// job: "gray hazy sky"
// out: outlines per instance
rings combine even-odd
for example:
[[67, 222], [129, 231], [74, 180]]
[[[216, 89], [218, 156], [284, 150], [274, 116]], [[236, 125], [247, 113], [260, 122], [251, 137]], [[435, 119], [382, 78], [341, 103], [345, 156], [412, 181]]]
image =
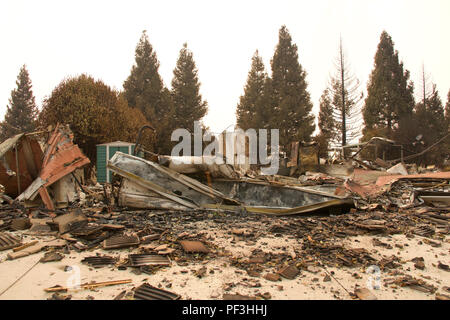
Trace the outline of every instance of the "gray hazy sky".
[[435, 83], [445, 104], [450, 86], [450, 0], [392, 0], [254, 1], [250, 0], [204, 1], [197, 0], [181, 1], [112, 1], [95, 0], [57, 1], [44, 0], [34, 1], [1, 0], [0, 5], [0, 41], [2, 48], [0, 63], [0, 116], [2, 120], [21, 65], [26, 64], [29, 70], [37, 103], [41, 107], [42, 101], [64, 77], [87, 73], [120, 90], [134, 63], [134, 51], [142, 31], [146, 29], [160, 63], [159, 72], [169, 89], [179, 51], [185, 41], [192, 51], [198, 68], [202, 94], [209, 104], [209, 110], [204, 123], [217, 132], [235, 123], [235, 108], [245, 84], [253, 53], [258, 49], [268, 71], [277, 41], [279, 28], [285, 23], [299, 49], [299, 61], [307, 72], [308, 89], [317, 115], [319, 99], [328, 82], [337, 52], [340, 34], [343, 38], [345, 50], [353, 71], [361, 83], [361, 88], [365, 90], [368, 77], [373, 67], [373, 60], [382, 30], [386, 30], [392, 37], [398, 51], [415, 84], [415, 92], [419, 93], [422, 62], [430, 79]]

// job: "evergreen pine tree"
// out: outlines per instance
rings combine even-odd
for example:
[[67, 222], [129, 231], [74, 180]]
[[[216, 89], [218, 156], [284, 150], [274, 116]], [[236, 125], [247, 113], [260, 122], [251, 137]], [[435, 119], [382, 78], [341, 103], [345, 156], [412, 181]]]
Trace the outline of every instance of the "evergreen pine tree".
[[449, 90], [447, 98], [447, 102], [445, 108], [445, 116], [447, 127], [449, 130], [450, 128], [450, 90]]
[[280, 144], [288, 151], [290, 142], [298, 140], [305, 141], [310, 141], [311, 135], [315, 128], [314, 117], [311, 112], [313, 106], [310, 100], [310, 96], [307, 90], [306, 73], [303, 69], [298, 60], [298, 50], [296, 45], [292, 43], [292, 39], [286, 27], [283, 25], [279, 31], [279, 40], [273, 57], [271, 62], [272, 72], [273, 106], [274, 116], [270, 115], [272, 119], [271, 126], [280, 130]]
[[34, 131], [36, 127], [36, 120], [39, 112], [37, 108], [32, 90], [32, 84], [27, 70], [24, 64], [20, 70], [16, 83], [17, 88], [11, 91], [11, 96], [4, 120], [1, 124], [1, 140], [3, 141], [12, 136], [22, 132], [27, 132]]
[[316, 138], [316, 140], [319, 144], [319, 150], [320, 156], [326, 158], [331, 143], [335, 141], [338, 135], [337, 122], [333, 115], [334, 108], [331, 101], [330, 92], [328, 89], [325, 89], [320, 99], [320, 107], [318, 120], [318, 124], [320, 131], [319, 135]]
[[264, 102], [261, 103], [262, 110], [259, 114], [258, 121], [258, 125], [257, 127], [270, 130], [272, 128], [277, 128], [273, 123], [273, 119], [276, 119], [276, 111], [274, 107], [275, 96], [275, 92], [273, 86], [273, 81], [271, 77], [267, 76], [264, 85], [263, 94], [263, 98]]
[[185, 43], [180, 51], [176, 67], [173, 72], [174, 76], [172, 83], [172, 89], [171, 93], [174, 106], [174, 111], [173, 126], [177, 128], [184, 128], [193, 130], [193, 123], [203, 118], [203, 117], [207, 112], [207, 102], [202, 100], [202, 97], [200, 93], [200, 83], [198, 77], [198, 71], [191, 51], [187, 49], [187, 44]]
[[365, 126], [364, 132], [366, 139], [370, 137], [371, 132], [378, 131], [378, 134], [383, 134], [389, 138], [393, 136], [393, 131], [397, 129], [400, 119], [411, 117], [414, 105], [413, 90], [413, 86], [412, 82], [408, 82], [409, 78], [409, 71], [403, 69], [403, 63], [399, 62], [398, 51], [394, 51], [394, 44], [391, 38], [386, 31], [383, 31], [380, 38], [380, 42], [375, 57], [374, 68], [371, 74], [367, 88], [368, 94], [363, 111]]
[[132, 67], [130, 75], [124, 83], [124, 95], [130, 107], [139, 108], [146, 118], [156, 129], [156, 151], [160, 153], [166, 153], [170, 152], [171, 119], [173, 115], [173, 104], [168, 89], [164, 87], [163, 81], [158, 72], [159, 64], [155, 51], [149, 41], [146, 31], [144, 30], [135, 51], [135, 65]]
[[[415, 115], [419, 127], [419, 131], [423, 138], [424, 145], [419, 144], [421, 150], [432, 145], [447, 134], [447, 125], [444, 112], [444, 108], [435, 85], [433, 84], [432, 93], [416, 105], [415, 110], [416, 110]], [[448, 150], [444, 150], [438, 147], [431, 150], [426, 154], [419, 158], [420, 161], [426, 164], [440, 163], [444, 156], [448, 155]]]
[[[417, 117], [421, 122], [423, 128], [427, 128], [427, 132], [432, 134], [434, 137], [442, 136], [442, 132], [445, 131], [446, 120], [445, 119], [445, 110], [442, 103], [435, 85], [429, 81], [425, 71], [425, 67], [423, 63], [422, 68], [422, 93], [421, 102], [417, 103], [415, 107], [415, 112]], [[431, 87], [431, 91], [430, 91], [429, 87]]]
[[236, 110], [238, 127], [244, 130], [251, 128], [258, 129], [265, 128], [265, 109], [268, 105], [266, 97], [267, 93], [266, 86], [268, 78], [262, 59], [259, 55], [257, 50], [252, 58], [251, 68], [248, 74], [247, 82], [244, 89], [244, 95], [241, 96]]
[[423, 101], [417, 104], [416, 111], [418, 118], [422, 120], [428, 133], [432, 132], [436, 135], [442, 135], [445, 124], [444, 108], [435, 85], [433, 85], [433, 89], [432, 94]]
[[[445, 108], [445, 122], [446, 126], [445, 129], [445, 133], [448, 134], [450, 133], [450, 89], [447, 96], [447, 102]], [[447, 138], [443, 146], [444, 150], [450, 150], [450, 138]], [[447, 159], [450, 159], [450, 152], [447, 152]]]

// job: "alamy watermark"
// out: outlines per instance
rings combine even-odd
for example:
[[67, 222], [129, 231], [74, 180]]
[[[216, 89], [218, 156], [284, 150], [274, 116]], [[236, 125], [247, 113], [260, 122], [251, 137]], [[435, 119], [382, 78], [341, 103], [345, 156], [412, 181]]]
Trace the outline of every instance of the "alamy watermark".
[[[262, 174], [269, 175], [277, 174], [279, 167], [279, 129], [270, 129], [270, 146], [268, 143], [268, 129], [250, 129], [246, 130], [238, 129], [232, 132], [225, 132], [218, 137], [220, 138], [213, 139], [213, 134], [207, 130], [204, 134], [200, 122], [194, 121], [193, 144], [192, 143], [192, 134], [186, 129], [179, 128], [173, 131], [171, 137], [171, 141], [180, 141], [172, 150], [171, 154], [173, 162], [177, 164], [188, 163], [200, 164], [205, 163], [209, 165], [215, 164], [219, 165], [223, 164], [238, 165], [262, 165], [261, 170]], [[203, 142], [209, 142], [209, 143], [203, 150]], [[184, 157], [179, 157], [181, 153]]]
[[69, 266], [68, 271], [69, 271], [71, 275], [68, 278], [66, 282], [66, 287], [69, 289], [76, 289], [74, 290], [80, 289], [81, 279], [81, 274], [80, 267], [76, 265], [71, 265], [73, 266]]
[[379, 267], [375, 265], [370, 265], [366, 270], [366, 272], [369, 276], [366, 284], [368, 289], [380, 290], [381, 286], [381, 272]]

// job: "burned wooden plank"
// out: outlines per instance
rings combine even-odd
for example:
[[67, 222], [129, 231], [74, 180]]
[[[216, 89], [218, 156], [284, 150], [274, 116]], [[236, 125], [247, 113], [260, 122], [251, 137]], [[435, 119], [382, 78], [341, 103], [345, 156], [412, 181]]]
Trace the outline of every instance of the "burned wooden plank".
[[66, 245], [66, 241], [61, 239], [56, 239], [49, 241], [39, 242], [35, 244], [21, 250], [17, 252], [12, 252], [7, 254], [8, 260], [12, 260], [23, 257], [40, 252], [43, 248], [50, 247], [63, 247]]
[[[94, 283], [88, 283], [80, 285], [80, 288], [86, 290], [90, 289], [91, 290], [95, 288], [103, 287], [108, 286], [131, 283], [133, 281], [130, 279], [125, 279], [127, 280], [110, 281]], [[58, 285], [53, 287], [44, 289], [47, 292], [64, 292], [69, 291], [67, 290], [71, 288], [63, 287]]]
[[150, 243], [151, 241], [159, 239], [161, 236], [161, 234], [152, 234], [148, 235], [141, 237], [141, 243], [146, 244]]
[[101, 225], [104, 231], [105, 230], [110, 230], [114, 231], [117, 230], [121, 230], [125, 228], [126, 227], [122, 225], [112, 224], [103, 224]]
[[[392, 280], [392, 283], [394, 283], [402, 287], [408, 287], [415, 290], [426, 293], [433, 293], [438, 289], [435, 287], [425, 282], [421, 279], [417, 279], [409, 275], [405, 275], [407, 276], [400, 277]], [[385, 284], [386, 282], [387, 284], [389, 279], [385, 279]]]
[[35, 239], [34, 241], [24, 244], [18, 247], [13, 248], [13, 252], [15, 252], [25, 249], [38, 243], [37, 239], [36, 241]]

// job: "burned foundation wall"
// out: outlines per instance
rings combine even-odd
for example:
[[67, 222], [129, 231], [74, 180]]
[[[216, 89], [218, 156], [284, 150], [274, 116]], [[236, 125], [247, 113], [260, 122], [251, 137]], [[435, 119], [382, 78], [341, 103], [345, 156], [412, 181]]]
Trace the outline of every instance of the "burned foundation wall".
[[299, 190], [282, 187], [252, 183], [234, 181], [213, 181], [212, 187], [234, 199], [251, 206], [290, 208], [297, 207], [333, 200], [336, 198], [305, 192]]

